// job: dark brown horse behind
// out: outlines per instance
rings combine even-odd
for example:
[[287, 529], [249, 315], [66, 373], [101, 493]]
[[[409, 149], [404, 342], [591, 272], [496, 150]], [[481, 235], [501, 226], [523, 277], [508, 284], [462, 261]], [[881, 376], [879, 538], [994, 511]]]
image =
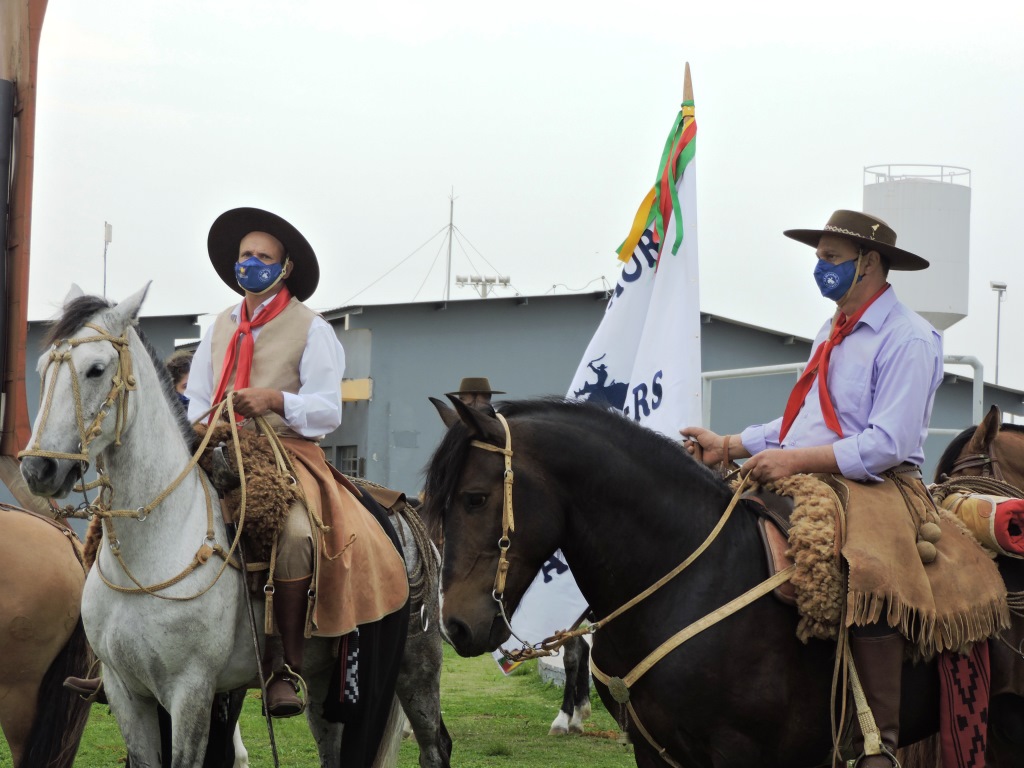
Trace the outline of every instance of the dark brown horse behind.
[[91, 657], [79, 616], [81, 595], [85, 576], [78, 554], [78, 542], [71, 533], [37, 514], [0, 504], [0, 628], [0, 725], [11, 751], [15, 768], [63, 768], [72, 766], [88, 715], [89, 705], [63, 688], [64, 678], [89, 668]]

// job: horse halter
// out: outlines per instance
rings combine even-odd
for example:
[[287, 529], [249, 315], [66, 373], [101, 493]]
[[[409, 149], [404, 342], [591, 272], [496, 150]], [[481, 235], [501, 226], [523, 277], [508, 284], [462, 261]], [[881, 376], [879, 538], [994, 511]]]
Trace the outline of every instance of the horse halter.
[[[18, 452], [18, 459], [28, 456], [79, 461], [87, 467], [89, 463], [88, 445], [100, 434], [104, 420], [112, 408], [116, 408], [115, 445], [120, 446], [122, 433], [127, 417], [128, 393], [137, 389], [137, 382], [132, 370], [132, 362], [127, 327], [120, 337], [111, 335], [108, 330], [91, 323], [87, 323], [83, 326], [95, 330], [97, 335], [59, 341], [51, 346], [47, 363], [41, 375], [40, 398], [42, 410], [35, 440], [31, 448]], [[112, 379], [111, 388], [92, 422], [87, 428], [83, 411], [78, 377], [71, 354], [77, 346], [88, 343], [108, 341], [118, 351], [118, 364]], [[43, 450], [40, 444], [41, 435], [49, 415], [53, 400], [60, 367], [65, 364], [69, 367], [75, 408], [76, 421], [80, 439], [78, 453]], [[46, 377], [52, 366], [54, 370], [49, 389], [45, 387]]]

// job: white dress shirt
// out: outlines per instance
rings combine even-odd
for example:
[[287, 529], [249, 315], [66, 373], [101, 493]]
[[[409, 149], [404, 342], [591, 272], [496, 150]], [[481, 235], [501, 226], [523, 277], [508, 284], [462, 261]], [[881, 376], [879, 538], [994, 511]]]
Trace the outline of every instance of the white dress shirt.
[[[284, 421], [293, 430], [304, 437], [318, 439], [338, 428], [342, 418], [341, 383], [345, 366], [345, 352], [331, 325], [317, 315], [310, 325], [299, 368], [300, 389], [298, 393], [283, 392], [284, 404]], [[213, 324], [207, 330], [194, 355], [185, 394], [189, 399], [188, 416], [191, 421], [197, 420], [210, 408], [215, 384], [213, 380], [213, 364], [211, 353]], [[273, 296], [257, 306], [253, 319], [259, 316]], [[241, 311], [241, 302], [230, 315], [237, 324]], [[262, 327], [252, 329], [254, 343], [258, 337]]]

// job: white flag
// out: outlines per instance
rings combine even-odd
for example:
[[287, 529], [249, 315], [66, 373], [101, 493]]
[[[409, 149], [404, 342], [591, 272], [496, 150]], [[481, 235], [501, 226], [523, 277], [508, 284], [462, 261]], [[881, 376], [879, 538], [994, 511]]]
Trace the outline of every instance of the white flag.
[[[675, 195], [657, 183], [638, 213], [651, 220], [623, 269], [602, 320], [582, 358], [566, 397], [607, 405], [651, 429], [678, 441], [680, 427], [701, 424], [701, 362], [696, 203], [695, 125], [692, 124], [692, 101], [685, 102], [661, 161], [675, 180]], [[535, 643], [570, 625], [585, 612], [587, 605], [559, 550], [537, 576], [511, 620], [513, 632], [525, 641]], [[663, 237], [657, 238], [657, 212], [647, 215], [647, 209], [662, 211]], [[507, 673], [513, 667], [499, 650], [493, 656]], [[672, 196], [672, 200], [658, 200], [662, 195]]]
[[665, 229], [664, 245], [659, 263], [652, 228], [645, 231], [629, 262], [623, 270], [605, 314], [580, 363], [568, 396], [578, 399], [606, 403], [641, 424], [676, 440], [682, 426], [701, 424], [701, 380], [700, 325], [695, 190], [695, 158], [687, 166], [679, 180], [678, 191], [683, 217], [684, 238], [676, 254], [670, 249], [676, 236], [676, 220], [672, 216]]

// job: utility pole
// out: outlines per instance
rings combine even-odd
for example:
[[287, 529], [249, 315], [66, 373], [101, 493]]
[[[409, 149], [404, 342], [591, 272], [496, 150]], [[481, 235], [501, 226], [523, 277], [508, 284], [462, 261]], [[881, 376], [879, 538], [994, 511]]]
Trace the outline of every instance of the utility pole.
[[112, 226], [109, 222], [104, 222], [104, 241], [103, 264], [103, 297], [106, 298], [107, 276], [107, 250], [109, 245], [112, 241]]

